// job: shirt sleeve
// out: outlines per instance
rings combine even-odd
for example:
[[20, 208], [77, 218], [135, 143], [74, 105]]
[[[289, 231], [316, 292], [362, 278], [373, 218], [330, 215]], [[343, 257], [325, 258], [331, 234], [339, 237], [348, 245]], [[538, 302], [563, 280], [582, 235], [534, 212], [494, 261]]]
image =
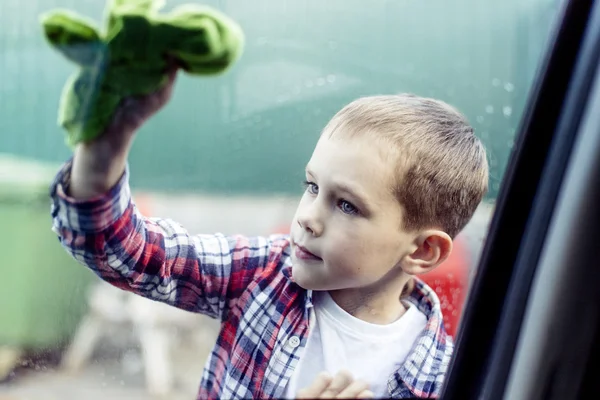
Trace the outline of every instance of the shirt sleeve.
[[283, 246], [287, 241], [280, 236], [247, 238], [243, 236], [207, 235], [191, 235], [179, 224], [169, 219], [146, 218], [139, 212], [132, 200], [128, 179], [128, 169], [116, 185], [106, 193], [96, 198], [82, 201], [67, 196], [72, 162], [67, 162], [57, 174], [50, 191], [51, 200], [52, 227], [62, 245], [77, 261], [90, 269], [105, 281], [119, 288], [190, 311], [202, 313], [215, 318], [223, 318], [224, 314], [258, 274], [271, 262], [274, 248]]

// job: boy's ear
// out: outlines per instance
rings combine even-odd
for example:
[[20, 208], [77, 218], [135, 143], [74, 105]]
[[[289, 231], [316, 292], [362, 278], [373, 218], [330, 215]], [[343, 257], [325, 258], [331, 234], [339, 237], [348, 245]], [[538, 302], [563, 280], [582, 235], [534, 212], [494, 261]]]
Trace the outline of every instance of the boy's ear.
[[449, 235], [440, 230], [427, 230], [418, 235], [415, 241], [417, 248], [410, 254], [405, 257], [403, 264], [403, 271], [410, 275], [417, 275], [429, 272], [438, 266], [446, 260], [452, 251], [453, 242]]
[[63, 10], [59, 10], [42, 15], [41, 20], [46, 38], [50, 44], [63, 54], [70, 60], [82, 66], [91, 65], [96, 62], [97, 57], [103, 46], [103, 42], [95, 28], [90, 25], [83, 17], [69, 11]]

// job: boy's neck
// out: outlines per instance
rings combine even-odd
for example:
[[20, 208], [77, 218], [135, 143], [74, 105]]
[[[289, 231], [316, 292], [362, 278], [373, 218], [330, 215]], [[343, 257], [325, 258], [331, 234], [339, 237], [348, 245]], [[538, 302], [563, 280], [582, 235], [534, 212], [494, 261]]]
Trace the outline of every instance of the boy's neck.
[[330, 296], [340, 307], [354, 317], [370, 323], [383, 325], [392, 323], [397, 320], [406, 312], [406, 307], [401, 303], [402, 292], [404, 287], [411, 278], [401, 273], [401, 276], [383, 283], [379, 283], [373, 286], [365, 288], [358, 288], [329, 291]]

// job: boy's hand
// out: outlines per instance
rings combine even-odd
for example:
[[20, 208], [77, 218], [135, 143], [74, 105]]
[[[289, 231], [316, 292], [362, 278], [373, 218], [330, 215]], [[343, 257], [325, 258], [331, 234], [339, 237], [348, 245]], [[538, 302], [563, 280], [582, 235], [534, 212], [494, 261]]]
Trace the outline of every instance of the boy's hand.
[[307, 388], [303, 389], [298, 392], [297, 399], [304, 399], [312, 398], [325, 399], [344, 398], [351, 399], [362, 399], [373, 398], [374, 394], [368, 389], [369, 385], [365, 382], [358, 380], [354, 380], [350, 373], [346, 371], [340, 371], [333, 378], [325, 372], [319, 374], [311, 386]]
[[118, 182], [124, 172], [130, 148], [135, 134], [141, 126], [167, 104], [171, 97], [177, 70], [176, 66], [171, 66], [169, 73], [169, 79], [166, 85], [158, 91], [145, 96], [128, 98], [121, 104], [116, 112], [110, 125], [102, 135], [88, 143], [79, 143], [75, 149], [68, 194], [76, 199], [84, 200], [104, 194]]
[[168, 77], [168, 81], [165, 86], [158, 91], [145, 96], [137, 97], [130, 97], [125, 99], [116, 111], [112, 121], [107, 130], [99, 139], [104, 138], [109, 139], [117, 147], [122, 140], [128, 140], [130, 136], [133, 136], [142, 125], [164, 107], [171, 98], [174, 84], [177, 72], [177, 67], [173, 65], [169, 67]]

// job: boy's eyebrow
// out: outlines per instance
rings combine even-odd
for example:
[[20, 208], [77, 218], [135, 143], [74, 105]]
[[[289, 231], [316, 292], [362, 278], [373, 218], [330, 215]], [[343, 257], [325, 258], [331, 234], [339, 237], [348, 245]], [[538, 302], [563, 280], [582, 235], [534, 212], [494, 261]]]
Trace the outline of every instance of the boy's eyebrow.
[[368, 208], [368, 204], [367, 197], [362, 194], [361, 191], [357, 190], [346, 184], [342, 183], [334, 183], [333, 185], [338, 191], [343, 192], [351, 196], [356, 201], [360, 203], [359, 206], [362, 206], [362, 208]]
[[[343, 192], [349, 195], [354, 199], [352, 200], [361, 203], [357, 205], [364, 209], [365, 212], [370, 210], [368, 199], [368, 197], [364, 195], [361, 191], [348, 185], [344, 183], [339, 183], [335, 182], [332, 186], [338, 191]], [[316, 178], [317, 177], [312, 170], [308, 167], [306, 167], [306, 173]]]

